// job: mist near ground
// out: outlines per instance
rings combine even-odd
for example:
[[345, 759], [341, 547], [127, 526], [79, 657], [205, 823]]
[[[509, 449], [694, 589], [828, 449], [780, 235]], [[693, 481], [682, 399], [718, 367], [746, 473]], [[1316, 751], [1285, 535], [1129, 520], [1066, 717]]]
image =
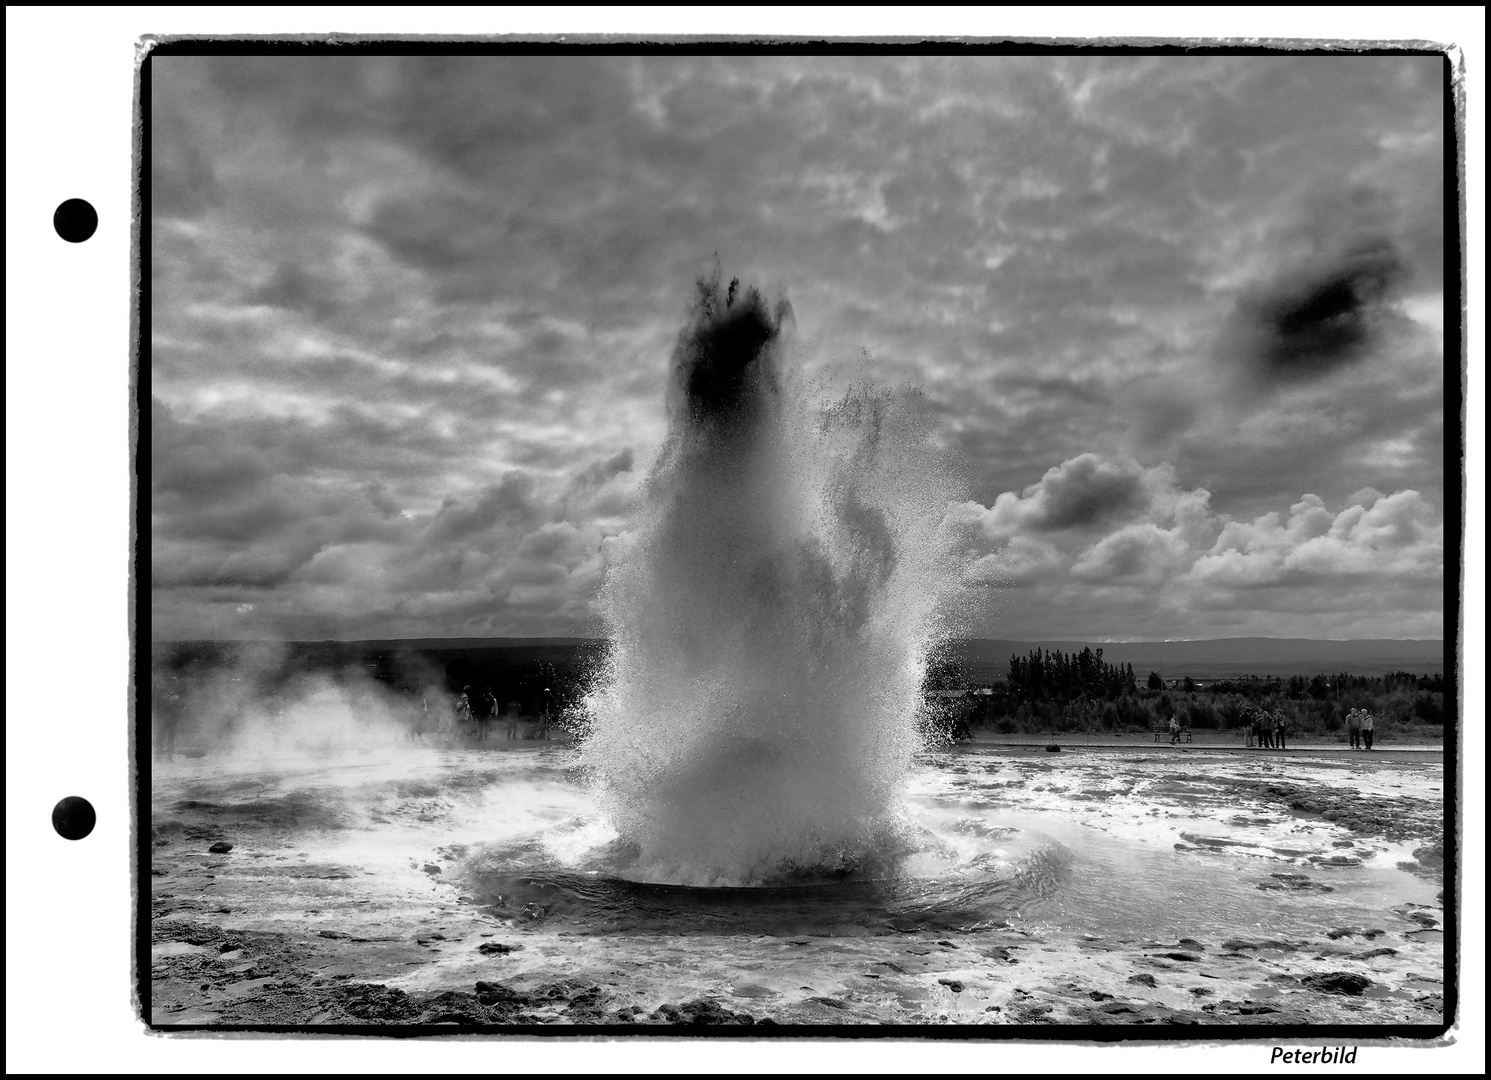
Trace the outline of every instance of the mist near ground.
[[158, 756], [212, 757], [217, 764], [263, 767], [273, 760], [328, 761], [355, 754], [409, 745], [454, 727], [454, 698], [445, 690], [443, 671], [416, 657], [408, 664], [398, 685], [391, 685], [350, 664], [333, 670], [299, 671], [283, 643], [247, 643], [231, 649], [227, 662], [212, 664], [192, 660], [178, 670], [158, 654], [150, 672], [152, 687], [151, 716], [152, 742]]

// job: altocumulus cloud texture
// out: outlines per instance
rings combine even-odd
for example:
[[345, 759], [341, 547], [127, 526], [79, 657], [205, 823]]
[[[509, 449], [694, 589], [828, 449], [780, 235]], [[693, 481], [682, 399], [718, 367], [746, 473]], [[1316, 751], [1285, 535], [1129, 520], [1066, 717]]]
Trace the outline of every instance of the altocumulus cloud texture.
[[151, 607], [156, 636], [336, 637], [584, 634], [599, 630], [591, 602], [663, 434], [667, 366], [696, 281], [719, 258], [728, 275], [791, 299], [798, 361], [823, 386], [864, 379], [923, 387], [937, 443], [967, 479], [967, 499], [948, 510], [965, 543], [976, 633], [1036, 637], [1441, 636], [1444, 534], [1442, 62], [1436, 57], [346, 57], [157, 57], [151, 62]]

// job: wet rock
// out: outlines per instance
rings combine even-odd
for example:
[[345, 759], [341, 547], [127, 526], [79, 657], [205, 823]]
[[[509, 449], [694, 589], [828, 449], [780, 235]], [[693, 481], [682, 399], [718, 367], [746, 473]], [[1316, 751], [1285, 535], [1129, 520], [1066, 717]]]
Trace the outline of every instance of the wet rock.
[[1156, 988], [1157, 984], [1154, 976], [1147, 973], [1142, 973], [1131, 976], [1127, 980], [1128, 983], [1142, 985], [1151, 988]]
[[527, 1003], [527, 998], [501, 983], [486, 981], [479, 981], [475, 984], [476, 998], [479, 1004], [489, 1007], [511, 1007]]
[[423, 867], [423, 872], [431, 876], [437, 876], [442, 874], [442, 870], [438, 865], [426, 863]]
[[1223, 948], [1229, 951], [1239, 953], [1261, 950], [1298, 951], [1313, 948], [1310, 942], [1293, 942], [1281, 940], [1266, 940], [1251, 942], [1238, 939], [1230, 939], [1223, 943]]
[[577, 1023], [599, 1022], [604, 1019], [602, 1004], [604, 993], [599, 986], [591, 985], [575, 993], [570, 999], [565, 1011], [566, 1018]]
[[1095, 990], [1089, 992], [1088, 996], [1094, 1001], [1114, 1000], [1114, 995]]
[[490, 956], [503, 955], [522, 950], [524, 946], [520, 944], [516, 945], [510, 945], [499, 942], [483, 942], [478, 946], [478, 950], [481, 954]]
[[1370, 950], [1355, 955], [1354, 959], [1363, 960], [1368, 960], [1379, 957], [1397, 955], [1397, 950], [1392, 948], [1384, 947]]
[[572, 978], [556, 982], [543, 984], [534, 989], [528, 996], [530, 1002], [551, 1002], [562, 1001], [567, 1003], [577, 999], [583, 999], [588, 992], [599, 988], [582, 980]]
[[223, 841], [219, 841], [212, 844], [208, 849], [209, 853], [220, 854], [225, 854], [233, 851], [233, 845]]
[[1154, 955], [1167, 959], [1184, 962], [1198, 962], [1200, 957], [1193, 954], [1182, 952], [1166, 952]]
[[1338, 940], [1343, 937], [1363, 937], [1370, 940], [1382, 935], [1384, 931], [1380, 929], [1371, 929], [1363, 927], [1342, 927], [1327, 931], [1327, 937], [1333, 940]]
[[358, 984], [339, 987], [334, 993], [341, 1007], [348, 1015], [361, 1020], [384, 1022], [406, 1022], [414, 1020], [419, 1015], [420, 1010], [405, 991], [378, 984]]
[[1045, 746], [1045, 750], [1049, 752], [1060, 752], [1061, 748], [1060, 745], [1052, 743]]
[[415, 1022], [421, 1024], [456, 1024], [472, 1026], [491, 1022], [489, 1015], [472, 994], [456, 991], [447, 991], [437, 995], [424, 1004], [424, 1008]]
[[1270, 879], [1259, 883], [1256, 888], [1262, 890], [1333, 892], [1333, 887], [1315, 882], [1306, 875], [1286, 873], [1277, 873], [1270, 875]]
[[1014, 1022], [1026, 1024], [1047, 1024], [1056, 1022], [1049, 1015], [1053, 1010], [1053, 1006], [1046, 1004], [1021, 1003], [1009, 1005], [1008, 1014]]
[[1251, 842], [1218, 837], [1214, 837], [1182, 832], [1181, 834], [1182, 839], [1201, 846], [1213, 848], [1241, 847], [1246, 848], [1256, 848], [1258, 845]]
[[752, 1025], [756, 1023], [755, 1017], [745, 1013], [740, 1013], [724, 1008], [716, 1002], [705, 999], [697, 999], [677, 1005], [664, 1004], [650, 1015], [654, 1022], [684, 1025]]
[[1198, 997], [1205, 996], [1211, 996], [1216, 993], [1212, 988], [1206, 987], [1192, 987], [1189, 992], [1193, 995]]
[[330, 929], [318, 931], [318, 936], [329, 939], [347, 939], [351, 937], [348, 933]]
[[1307, 988], [1318, 992], [1356, 996], [1360, 995], [1373, 984], [1372, 980], [1360, 974], [1349, 972], [1329, 972], [1302, 977], [1301, 984]]
[[1443, 840], [1431, 845], [1418, 848], [1412, 852], [1413, 857], [1421, 863], [1430, 866], [1442, 866], [1444, 861], [1444, 851]]
[[960, 980], [943, 978], [939, 978], [938, 983], [949, 988], [954, 993], [960, 993], [964, 990], [964, 985]]
[[[992, 947], [979, 950], [980, 955], [1001, 963], [1016, 964], [1020, 961], [1011, 955], [1011, 949], [1019, 947], [1016, 946], [1008, 947]], [[885, 965], [893, 967], [896, 965]]]

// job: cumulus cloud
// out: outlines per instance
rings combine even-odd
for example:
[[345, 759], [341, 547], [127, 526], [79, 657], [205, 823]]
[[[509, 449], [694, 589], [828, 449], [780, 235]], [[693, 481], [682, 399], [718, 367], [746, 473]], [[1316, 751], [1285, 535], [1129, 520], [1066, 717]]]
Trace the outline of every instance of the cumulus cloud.
[[989, 540], [1007, 540], [1022, 534], [1086, 530], [1148, 514], [1174, 516], [1184, 495], [1176, 490], [1174, 470], [1164, 463], [1148, 469], [1130, 457], [1107, 458], [1086, 452], [1049, 469], [1039, 482], [1024, 489], [1023, 493], [1005, 492], [997, 497], [992, 507], [985, 509], [973, 503], [959, 511], [958, 518], [965, 525], [975, 524]]
[[1443, 525], [1419, 493], [1408, 489], [1388, 496], [1377, 494], [1366, 503], [1357, 503], [1333, 514], [1318, 497], [1309, 494], [1290, 508], [1287, 519], [1273, 513], [1249, 522], [1227, 522], [1211, 550], [1191, 567], [1190, 576], [1199, 583], [1237, 588], [1293, 583], [1369, 581], [1374, 578], [1434, 584], [1442, 582], [1444, 542]]
[[[972, 502], [949, 507], [948, 523], [970, 539], [963, 581], [971, 586], [1038, 590], [1023, 601], [1020, 622], [1060, 623], [1065, 629], [1047, 636], [1144, 636], [1138, 626], [1169, 627], [1160, 636], [1224, 636], [1228, 633], [1259, 633], [1275, 637], [1284, 619], [1308, 636], [1328, 636], [1323, 627], [1345, 621], [1367, 636], [1403, 636], [1391, 613], [1406, 603], [1417, 625], [1430, 627], [1443, 583], [1444, 527], [1439, 509], [1413, 489], [1387, 495], [1366, 487], [1336, 510], [1315, 494], [1302, 495], [1285, 511], [1239, 519], [1213, 506], [1208, 490], [1183, 488], [1170, 465], [1144, 467], [1131, 460], [1108, 462], [1086, 454], [1054, 468], [1022, 494], [1003, 493], [989, 509]], [[1126, 492], [1122, 512], [1107, 516], [1050, 514], [1054, 493], [1080, 477], [1087, 493], [1096, 477], [1107, 477], [1107, 490]], [[1034, 620], [1024, 607], [1033, 603], [1047, 605]], [[1118, 506], [1116, 497], [1099, 504]]]

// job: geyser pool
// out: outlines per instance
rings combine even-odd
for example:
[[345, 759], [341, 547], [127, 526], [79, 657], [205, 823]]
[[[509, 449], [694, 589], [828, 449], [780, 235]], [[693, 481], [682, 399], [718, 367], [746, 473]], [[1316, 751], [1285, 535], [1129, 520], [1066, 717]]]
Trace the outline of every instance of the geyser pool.
[[771, 306], [755, 288], [722, 290], [719, 272], [700, 284], [674, 352], [665, 443], [645, 485], [640, 521], [609, 569], [601, 600], [613, 649], [586, 700], [581, 762], [631, 864], [622, 877], [688, 885], [743, 885], [869, 869], [908, 843], [899, 795], [919, 742], [915, 721], [926, 659], [951, 573], [940, 527], [952, 487], [927, 444], [912, 395], [859, 388], [825, 404], [790, 363], [791, 308], [784, 299]]

